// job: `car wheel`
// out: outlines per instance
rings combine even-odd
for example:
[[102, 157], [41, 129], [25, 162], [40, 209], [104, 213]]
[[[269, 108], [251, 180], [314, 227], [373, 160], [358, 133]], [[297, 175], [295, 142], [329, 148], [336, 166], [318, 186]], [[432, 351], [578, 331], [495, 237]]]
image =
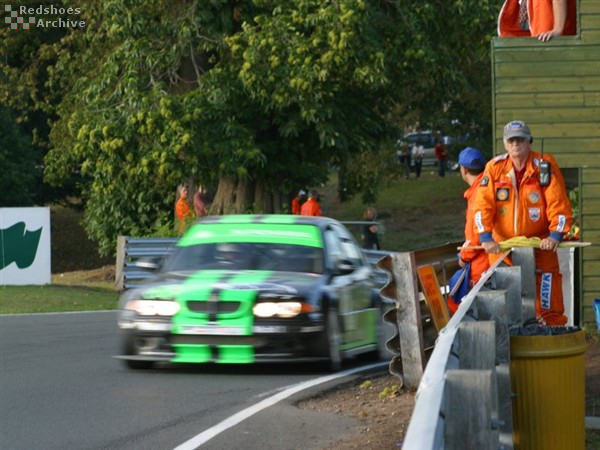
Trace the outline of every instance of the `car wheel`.
[[325, 362], [318, 365], [325, 370], [332, 371], [336, 371], [340, 370], [342, 366], [343, 358], [341, 347], [342, 341], [342, 334], [337, 310], [333, 309], [329, 309], [325, 318], [325, 328], [321, 334], [312, 341], [309, 347], [310, 354], [314, 356], [327, 358]]
[[[126, 356], [137, 356], [139, 353], [135, 341], [135, 337], [131, 334], [127, 334], [123, 336], [122, 345], [123, 354]], [[151, 369], [155, 366], [153, 361], [147, 361], [127, 359], [124, 362], [127, 368], [134, 370], [146, 370]]]
[[331, 309], [327, 316], [327, 327], [328, 345], [329, 369], [332, 371], [337, 371], [341, 369], [343, 360], [341, 347], [342, 343], [342, 334], [338, 315], [336, 310]]

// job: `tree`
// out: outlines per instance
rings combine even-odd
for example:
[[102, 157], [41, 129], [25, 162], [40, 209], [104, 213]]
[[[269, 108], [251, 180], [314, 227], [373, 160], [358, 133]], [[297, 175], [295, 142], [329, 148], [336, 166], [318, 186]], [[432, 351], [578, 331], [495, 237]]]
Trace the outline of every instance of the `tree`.
[[51, 120], [50, 149], [45, 159], [47, 180], [59, 185], [76, 176], [84, 197], [87, 230], [105, 253], [114, 251], [115, 237], [120, 234], [145, 235], [171, 221], [176, 186], [181, 182], [201, 183], [214, 189], [213, 213], [280, 211], [291, 191], [325, 181], [332, 166], [340, 169], [345, 199], [366, 191], [366, 199], [376, 198], [376, 186], [388, 168], [380, 160], [381, 144], [394, 136], [397, 127], [413, 117], [436, 123], [454, 116], [470, 124], [486, 108], [467, 95], [474, 85], [485, 87], [484, 77], [489, 71], [489, 30], [493, 30], [493, 8], [480, 0], [445, 2], [339, 0], [335, 1], [309, 0], [215, 0], [204, 2], [153, 0], [95, 0], [81, 4], [81, 17], [87, 24], [84, 30], [71, 29], [53, 45], [40, 44], [36, 50], [48, 60], [47, 77], [34, 69], [34, 56], [20, 74], [11, 73], [13, 85], [28, 74], [45, 88], [37, 92], [42, 99], [32, 108], [45, 112]]
[[[0, 179], [0, 206], [5, 207], [28, 206], [33, 203], [35, 196], [36, 180], [42, 176], [41, 171], [36, 165], [36, 159], [35, 151], [28, 137], [20, 128], [16, 126], [0, 126], [0, 167], [2, 167], [2, 175]], [[14, 124], [14, 117], [9, 110], [0, 106], [0, 124]]]

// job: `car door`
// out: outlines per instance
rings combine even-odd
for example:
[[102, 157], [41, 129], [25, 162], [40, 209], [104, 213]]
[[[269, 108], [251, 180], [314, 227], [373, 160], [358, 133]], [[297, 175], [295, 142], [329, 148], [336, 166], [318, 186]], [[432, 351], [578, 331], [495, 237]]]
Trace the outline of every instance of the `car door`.
[[346, 264], [350, 263], [355, 269], [349, 273], [339, 273], [333, 276], [332, 282], [338, 294], [340, 319], [343, 325], [345, 336], [346, 347], [349, 348], [371, 342], [372, 338], [372, 324], [374, 313], [371, 307], [371, 299], [373, 284], [371, 277], [371, 270], [361, 251], [350, 232], [341, 225], [333, 224], [326, 231], [325, 239], [332, 249], [329, 253], [332, 258], [333, 267], [339, 267], [340, 263]]

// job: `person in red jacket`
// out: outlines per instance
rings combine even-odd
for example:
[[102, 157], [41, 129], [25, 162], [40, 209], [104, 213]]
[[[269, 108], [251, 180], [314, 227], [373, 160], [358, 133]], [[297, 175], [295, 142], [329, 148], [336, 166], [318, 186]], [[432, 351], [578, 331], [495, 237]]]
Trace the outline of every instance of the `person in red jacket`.
[[318, 202], [318, 194], [316, 190], [309, 190], [308, 197], [307, 201], [302, 204], [301, 211], [301, 215], [308, 216], [322, 216], [321, 208]]
[[[465, 241], [462, 247], [480, 246], [479, 236], [474, 227], [474, 218], [473, 205], [476, 191], [483, 177], [483, 173], [486, 161], [484, 156], [478, 149], [467, 147], [459, 153], [459, 164], [461, 177], [470, 186], [464, 191], [464, 196], [467, 206], [466, 212], [465, 233]], [[470, 271], [469, 290], [478, 282], [482, 275], [489, 267], [489, 259], [487, 254], [484, 250], [478, 249], [465, 249], [460, 250], [459, 257], [459, 265], [464, 268], [470, 262]], [[451, 313], [456, 313], [459, 303], [454, 298], [449, 297], [447, 301], [448, 308]]]
[[543, 41], [547, 41], [556, 36], [576, 34], [576, 0], [505, 0], [499, 15], [498, 26], [498, 36], [503, 37], [534, 36]]
[[300, 215], [301, 211], [301, 201], [303, 197], [306, 193], [305, 191], [301, 189], [298, 193], [297, 196], [292, 199], [291, 204], [291, 214], [296, 215]]
[[434, 148], [434, 153], [439, 165], [438, 169], [438, 173], [440, 177], [444, 177], [446, 169], [448, 153], [447, 153], [441, 140], [438, 140]]
[[573, 223], [571, 204], [567, 194], [564, 179], [557, 163], [551, 155], [531, 151], [532, 136], [529, 128], [523, 121], [511, 121], [504, 127], [503, 138], [507, 153], [499, 156], [488, 162], [477, 191], [474, 206], [474, 214], [475, 225], [483, 247], [490, 256], [491, 262], [499, 257], [500, 250], [498, 242], [517, 236], [538, 237], [542, 240], [540, 247], [535, 249], [536, 277], [536, 314], [539, 321], [548, 325], [564, 325], [567, 321], [564, 311], [562, 281], [556, 249]]

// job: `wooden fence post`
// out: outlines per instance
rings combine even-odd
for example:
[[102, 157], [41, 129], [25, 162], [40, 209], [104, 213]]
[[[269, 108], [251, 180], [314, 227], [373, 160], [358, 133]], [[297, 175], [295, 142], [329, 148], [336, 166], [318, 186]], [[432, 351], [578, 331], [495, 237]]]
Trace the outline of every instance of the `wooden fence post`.
[[397, 323], [399, 334], [402, 365], [402, 373], [405, 386], [411, 389], [417, 388], [423, 375], [425, 360], [424, 345], [416, 268], [415, 256], [412, 252], [392, 253], [392, 273], [396, 289], [395, 295], [397, 312]]
[[115, 286], [118, 291], [122, 291], [124, 287], [124, 282], [123, 271], [125, 259], [125, 249], [127, 238], [126, 236], [118, 236], [117, 239], [116, 264], [115, 271]]

